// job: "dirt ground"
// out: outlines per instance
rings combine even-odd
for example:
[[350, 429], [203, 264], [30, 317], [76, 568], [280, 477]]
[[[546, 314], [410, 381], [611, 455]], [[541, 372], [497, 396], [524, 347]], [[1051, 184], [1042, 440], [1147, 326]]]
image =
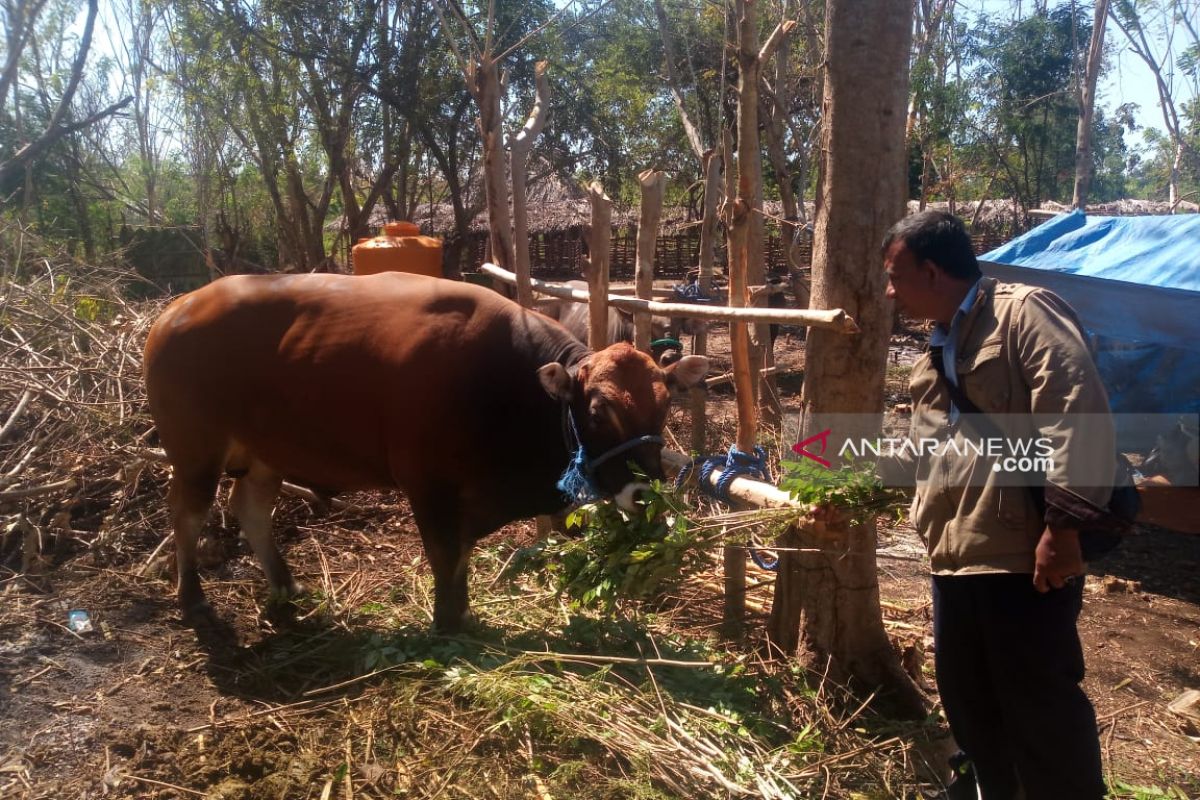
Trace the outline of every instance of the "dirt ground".
[[[259, 620], [265, 590], [249, 550], [231, 534], [212, 535], [205, 583], [229, 630], [204, 636], [182, 625], [156, 554], [165, 517], [154, 512], [118, 552], [75, 544], [66, 530], [46, 560], [22, 574], [0, 569], [0, 798], [189, 797], [227, 798], [343, 796], [340, 773], [332, 796], [331, 764], [307, 761], [300, 743], [328, 733], [309, 723], [325, 711], [358, 702], [331, 688], [363, 675], [363, 666], [338, 655], [362, 647], [371, 630], [339, 625], [278, 631]], [[1174, 787], [1186, 796], [1200, 798], [1200, 729], [1166, 708], [1188, 688], [1200, 688], [1200, 537], [1143, 527], [1114, 556], [1092, 567], [1081, 625], [1089, 670], [1085, 685], [1099, 716], [1105, 760], [1117, 797], [1161, 797], [1132, 787]], [[283, 550], [300, 578], [363, 609], [378, 599], [404, 597], [416, 610], [412, 619], [392, 621], [420, 636], [428, 622], [429, 582], [405, 504], [372, 497], [350, 497], [368, 507], [319, 514], [302, 501], [289, 498], [280, 510]], [[920, 672], [931, 682], [928, 582], [914, 531], [903, 525], [881, 531], [881, 592], [892, 635], [924, 646]], [[394, 796], [436, 797], [437, 775], [391, 777]], [[151, 464], [140, 474], [137, 495], [164, 496], [166, 470]], [[359, 797], [383, 796], [371, 788], [385, 767], [366, 763], [353, 773]], [[786, 335], [780, 348], [784, 372], [803, 364], [800, 340]], [[729, 396], [714, 392], [711, 416], [716, 427], [728, 423]], [[76, 634], [67, 625], [72, 609], [87, 610], [94, 630]], [[414, 746], [437, 747], [437, 729], [407, 731]], [[514, 525], [496, 536], [528, 539], [529, 525]], [[539, 796], [535, 790], [511, 794], [495, 786], [478, 796]], [[87, 514], [79, 514], [69, 526], [88, 530]], [[755, 595], [761, 605], [771, 599], [764, 588]], [[795, 387], [795, 377], [784, 377], [784, 388]], [[289, 787], [312, 786], [300, 795]], [[719, 362], [721, 341], [713, 344]]]

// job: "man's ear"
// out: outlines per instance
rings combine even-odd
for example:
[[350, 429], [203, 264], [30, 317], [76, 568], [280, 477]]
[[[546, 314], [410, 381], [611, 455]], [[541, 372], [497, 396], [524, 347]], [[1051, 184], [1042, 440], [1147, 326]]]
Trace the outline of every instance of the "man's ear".
[[552, 362], [542, 366], [537, 370], [538, 376], [542, 386], [551, 397], [564, 402], [570, 401], [573, 379], [565, 367], [557, 362]]

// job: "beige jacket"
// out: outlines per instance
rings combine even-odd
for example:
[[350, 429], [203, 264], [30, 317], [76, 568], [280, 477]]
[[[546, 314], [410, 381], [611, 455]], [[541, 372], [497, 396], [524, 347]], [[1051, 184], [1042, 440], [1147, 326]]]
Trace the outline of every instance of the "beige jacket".
[[[1049, 450], [1053, 463], [1047, 473], [1048, 518], [1060, 524], [1072, 523], [1053, 507], [1060, 488], [1101, 508], [1109, 501], [1112, 467], [1099, 471], [1110, 478], [1098, 481], [1097, 465], [1114, 465], [1114, 434], [1107, 396], [1073, 311], [1061, 298], [1041, 288], [982, 279], [979, 298], [961, 322], [957, 341], [956, 372], [964, 393], [1012, 439], [1042, 440], [1041, 451]], [[933, 573], [1033, 572], [1036, 546], [1044, 527], [1023, 476], [993, 471], [994, 459], [980, 457], [963, 440], [982, 438], [967, 419], [952, 427], [948, 420], [950, 397], [926, 353], [914, 363], [910, 383], [913, 406], [911, 437], [946, 442], [940, 455], [906, 452], [886, 470], [894, 480], [898, 470], [915, 476], [917, 487], [911, 509], [911, 520], [928, 545]]]

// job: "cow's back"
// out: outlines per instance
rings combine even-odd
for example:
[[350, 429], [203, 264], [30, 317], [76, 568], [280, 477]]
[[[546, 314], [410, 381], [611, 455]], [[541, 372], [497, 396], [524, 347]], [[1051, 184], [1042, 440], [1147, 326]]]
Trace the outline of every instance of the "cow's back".
[[398, 273], [370, 276], [240, 276], [222, 279], [175, 302], [153, 327], [146, 348], [146, 378], [151, 411], [171, 461], [219, 462], [244, 451], [297, 482], [331, 491], [397, 485], [405, 489], [435, 487], [438, 481], [473, 486], [481, 452], [492, 462], [497, 451], [556, 433], [554, 405], [537, 384], [536, 369], [544, 363], [577, 356], [578, 345], [560, 327], [488, 290], [461, 283]]

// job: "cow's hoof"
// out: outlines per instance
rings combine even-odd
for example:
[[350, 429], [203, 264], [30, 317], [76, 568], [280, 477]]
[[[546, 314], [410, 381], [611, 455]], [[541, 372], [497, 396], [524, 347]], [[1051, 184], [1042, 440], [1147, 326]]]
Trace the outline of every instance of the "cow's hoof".
[[216, 620], [216, 615], [211, 605], [206, 600], [202, 599], [185, 604], [181, 604], [181, 614], [183, 623], [189, 627], [212, 626]]
[[478, 619], [472, 611], [469, 610], [458, 615], [447, 615], [440, 617], [436, 615], [433, 624], [433, 632], [438, 635], [447, 636], [455, 636], [461, 634], [467, 629], [479, 625]]
[[301, 594], [296, 583], [288, 586], [276, 586], [270, 587], [266, 600], [267, 607], [279, 607], [291, 605], [293, 600]]

